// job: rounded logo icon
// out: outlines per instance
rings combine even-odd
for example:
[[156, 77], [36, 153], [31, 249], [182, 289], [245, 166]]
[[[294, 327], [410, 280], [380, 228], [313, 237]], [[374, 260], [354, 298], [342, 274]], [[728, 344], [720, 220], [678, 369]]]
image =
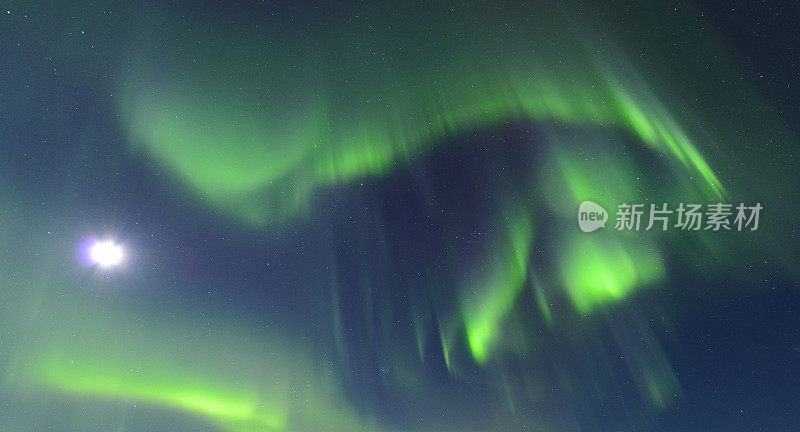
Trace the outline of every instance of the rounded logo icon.
[[591, 232], [604, 227], [608, 219], [608, 214], [602, 206], [590, 201], [585, 201], [580, 204], [578, 211], [578, 222], [580, 229], [584, 232]]

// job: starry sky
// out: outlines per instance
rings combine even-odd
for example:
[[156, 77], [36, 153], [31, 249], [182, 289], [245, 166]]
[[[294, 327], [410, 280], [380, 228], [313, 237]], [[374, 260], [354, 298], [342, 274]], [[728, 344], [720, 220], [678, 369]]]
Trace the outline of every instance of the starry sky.
[[[27, 3], [4, 0], [0, 5], [0, 430], [85, 432], [458, 431], [795, 431], [800, 423], [800, 282], [798, 145], [800, 131], [799, 8], [778, 1], [731, 7], [711, 2], [387, 2], [255, 2]], [[578, 229], [578, 206], [589, 200], [614, 213], [619, 204], [740, 203], [763, 206], [757, 231], [616, 230], [612, 221], [591, 234]]]

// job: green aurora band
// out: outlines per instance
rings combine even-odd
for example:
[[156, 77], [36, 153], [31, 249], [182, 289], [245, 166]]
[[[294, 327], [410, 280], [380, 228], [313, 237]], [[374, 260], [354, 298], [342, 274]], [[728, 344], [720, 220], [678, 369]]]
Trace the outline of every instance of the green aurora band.
[[[127, 69], [130, 75], [121, 88], [120, 110], [133, 143], [191, 188], [207, 205], [244, 223], [277, 228], [304, 214], [314, 214], [314, 197], [326, 188], [385, 175], [450, 138], [475, 130], [523, 120], [566, 125], [620, 128], [653, 150], [678, 162], [673, 175], [688, 171], [702, 180], [696, 187], [706, 199], [721, 199], [726, 191], [688, 134], [629, 66], [607, 66], [607, 59], [621, 57], [614, 49], [588, 46], [580, 35], [563, 30], [571, 26], [563, 16], [548, 16], [536, 26], [517, 24], [519, 42], [510, 41], [471, 15], [452, 15], [433, 6], [405, 31], [412, 37], [393, 40], [364, 37], [354, 41], [343, 36], [363, 29], [342, 28], [325, 37], [324, 49], [314, 44], [303, 45], [273, 33], [266, 38], [274, 50], [263, 50], [264, 36], [237, 32], [219, 39], [199, 22], [186, 27], [201, 35], [199, 39], [158, 50], [144, 50]], [[465, 295], [464, 326], [474, 360], [486, 361], [502, 320], [527, 280], [525, 259], [532, 238], [528, 228], [512, 234], [497, 253], [501, 256], [477, 300]], [[618, 246], [609, 257], [566, 257], [566, 287], [577, 308], [585, 311], [605, 302], [622, 300], [643, 281], [654, 282], [663, 276], [659, 256], [637, 256]], [[574, 210], [582, 199], [598, 199], [598, 195], [584, 192], [601, 177], [589, 177], [562, 163], [564, 178], [576, 197], [566, 207]], [[378, 28], [403, 28], [403, 4], [381, 13]], [[469, 44], [465, 46], [456, 33], [471, 29]], [[591, 281], [593, 274], [605, 274], [602, 287]], [[604, 203], [623, 195], [603, 193]], [[350, 44], [357, 43], [359, 55], [353, 56]], [[512, 46], [496, 49], [501, 42]]]
[[[247, 224], [279, 226], [305, 212], [312, 213], [315, 193], [327, 187], [391, 173], [394, 169], [451, 137], [521, 119], [569, 125], [593, 125], [623, 128], [654, 150], [675, 159], [702, 179], [709, 198], [722, 198], [724, 189], [688, 134], [630, 68], [605, 66], [604, 59], [620, 57], [614, 50], [588, 46], [575, 34], [563, 31], [571, 25], [563, 18], [547, 15], [535, 26], [518, 23], [518, 41], [509, 41], [503, 33], [492, 33], [481, 18], [465, 15], [450, 16], [448, 12], [431, 5], [414, 25], [404, 20], [405, 5], [401, 2], [380, 13], [376, 28], [400, 28], [408, 38], [385, 40], [390, 36], [349, 40], [346, 35], [360, 32], [359, 24], [321, 36], [325, 47], [282, 39], [279, 34], [268, 34], [264, 50], [265, 36], [236, 31], [220, 39], [200, 22], [186, 27], [200, 36], [162, 49], [143, 49], [124, 70], [128, 78], [120, 88], [119, 108], [132, 142], [194, 190], [205, 202]], [[471, 30], [468, 46], [456, 36], [467, 29]], [[351, 44], [358, 46], [355, 56]]]
[[[708, 156], [714, 150], [704, 133], [652, 78], [627, 61], [626, 52], [603, 43], [604, 30], [564, 13], [538, 12], [557, 8], [509, 5], [501, 12], [488, 3], [465, 10], [400, 2], [365, 8], [372, 20], [341, 20], [340, 25], [308, 29], [217, 27], [168, 15], [172, 28], [157, 27], [149, 36], [127, 35], [126, 57], [119, 59], [118, 112], [132, 151], [168, 174], [206, 207], [259, 234], [312, 221], [327, 191], [394, 175], [398, 170], [472, 132], [523, 122], [539, 124], [545, 133], [537, 171], [491, 211], [493, 234], [461, 275], [436, 273], [431, 290], [452, 302], [448, 306], [415, 301], [417, 329], [388, 335], [389, 316], [372, 327], [423, 362], [424, 350], [439, 350], [454, 381], [477, 369], [501, 377], [486, 398], [512, 401], [491, 410], [498, 419], [515, 410], [514, 398], [541, 400], [547, 397], [544, 377], [526, 378], [517, 388], [507, 383], [503, 367], [548, 344], [530, 325], [531, 321], [589, 358], [608, 354], [604, 347], [589, 347], [598, 326], [612, 328], [638, 392], [650, 407], [667, 408], [681, 387], [652, 331], [610, 322], [604, 312], [621, 306], [644, 288], [668, 284], [667, 239], [648, 233], [575, 233], [574, 216], [579, 202], [590, 199], [612, 210], [620, 202], [645, 202], [649, 194], [674, 200], [720, 201], [732, 194]], [[3, 265], [3, 273], [39, 275], [27, 281], [13, 280], [0, 294], [7, 313], [0, 318], [0, 341], [12, 348], [0, 353], [0, 391], [12, 391], [24, 401], [42, 396], [140, 402], [160, 413], [184, 412], [226, 432], [395, 430], [350, 405], [342, 389], [344, 379], [284, 335], [232, 328], [210, 335], [196, 329], [197, 320], [188, 314], [174, 322], [131, 306], [92, 305], [63, 298], [59, 275]], [[595, 366], [577, 363], [553, 368], [555, 380], [571, 396], [601, 392], [609, 384], [600, 376], [567, 373]], [[424, 401], [424, 367], [400, 355], [387, 360], [404, 378], [401, 394]], [[639, 160], [613, 146], [633, 141], [662, 163], [662, 173], [642, 173], [641, 183], [627, 176], [638, 171]], [[547, 261], [536, 247], [541, 214], [550, 215], [558, 245]], [[414, 430], [448, 430], [424, 423]], [[7, 242], [20, 242], [10, 232], [0, 233]], [[507, 430], [520, 430], [516, 420], [507, 421]], [[313, 293], [328, 292], [324, 287], [303, 287]], [[435, 325], [434, 338], [420, 328]], [[49, 317], [33, 325], [30, 316]], [[22, 334], [30, 344], [15, 344]], [[333, 335], [342, 354], [347, 348]], [[35, 250], [20, 254], [34, 260]], [[551, 430], [543, 419], [539, 430]], [[23, 305], [14, 313], [8, 304]]]

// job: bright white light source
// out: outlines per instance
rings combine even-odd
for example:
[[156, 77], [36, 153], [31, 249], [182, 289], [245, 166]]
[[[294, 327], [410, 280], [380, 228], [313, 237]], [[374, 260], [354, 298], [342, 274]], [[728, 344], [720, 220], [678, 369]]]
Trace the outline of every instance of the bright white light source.
[[93, 245], [90, 250], [90, 256], [92, 261], [102, 266], [112, 266], [118, 264], [122, 261], [123, 255], [122, 248], [109, 241], [104, 242], [99, 242]]

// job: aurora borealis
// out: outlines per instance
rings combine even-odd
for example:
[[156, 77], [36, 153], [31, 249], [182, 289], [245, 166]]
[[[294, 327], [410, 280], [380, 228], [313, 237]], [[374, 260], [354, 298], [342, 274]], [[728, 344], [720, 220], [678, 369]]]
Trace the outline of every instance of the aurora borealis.
[[[1, 212], [0, 313], [0, 431], [177, 431], [258, 432], [283, 431], [674, 431], [791, 430], [799, 423], [800, 337], [797, 228], [798, 202], [798, 78], [779, 66], [794, 63], [791, 25], [800, 13], [785, 6], [754, 5], [736, 12], [701, 3], [585, 4], [506, 2], [256, 3], [26, 4], [6, 1], [0, 26]], [[764, 207], [758, 231], [613, 230], [613, 221], [591, 234], [577, 229], [576, 210], [586, 200], [613, 212], [620, 203], [760, 203]], [[87, 238], [104, 249], [90, 254]]]

